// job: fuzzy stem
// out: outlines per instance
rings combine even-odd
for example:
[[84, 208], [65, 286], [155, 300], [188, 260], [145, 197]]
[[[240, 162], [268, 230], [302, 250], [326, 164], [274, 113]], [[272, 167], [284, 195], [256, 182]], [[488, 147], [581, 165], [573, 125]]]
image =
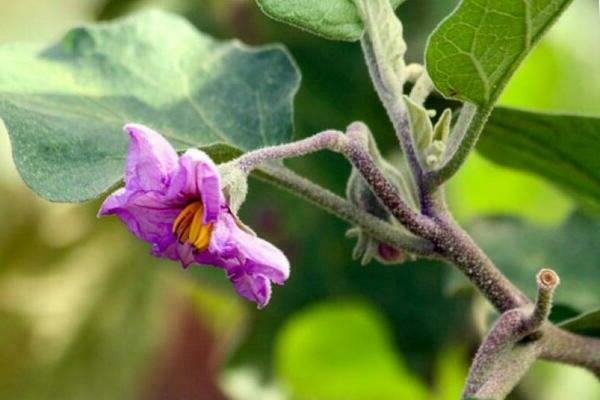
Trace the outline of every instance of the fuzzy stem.
[[386, 179], [377, 167], [367, 152], [357, 140], [349, 140], [344, 147], [342, 151], [354, 166], [361, 174], [370, 187], [373, 192], [396, 219], [412, 233], [418, 236], [424, 237], [428, 237], [432, 236], [432, 230], [436, 229], [435, 224], [427, 217], [416, 212], [408, 206], [397, 189]]
[[[476, 393], [483, 398], [500, 399], [504, 397], [490, 395], [495, 389], [502, 388], [498, 393], [504, 393], [515, 385], [535, 359], [540, 358], [562, 362], [586, 368], [592, 371], [600, 378], [600, 340], [570, 333], [559, 328], [546, 321], [550, 309], [553, 291], [560, 280], [551, 270], [542, 270], [538, 275], [538, 293], [535, 305], [498, 270], [493, 263], [469, 236], [446, 213], [434, 215], [434, 219], [440, 228], [433, 237], [426, 237], [435, 244], [437, 254], [457, 267], [495, 307], [500, 312], [508, 316], [500, 318], [514, 320], [517, 315], [521, 322], [509, 335], [504, 328], [491, 337], [517, 340], [535, 332], [530, 341], [520, 342], [513, 347], [513, 351], [504, 358], [501, 365], [488, 380], [491, 384], [482, 385]], [[480, 367], [472, 366], [477, 370], [484, 370], [487, 364], [484, 360]], [[511, 373], [505, 373], [511, 365], [515, 367]], [[510, 326], [511, 322], [507, 322], [500, 326]], [[481, 351], [487, 353], [489, 348]]]
[[422, 202], [427, 203], [427, 199], [425, 193], [425, 177], [424, 172], [418, 160], [412, 137], [408, 113], [401, 97], [389, 91], [385, 86], [378, 68], [378, 61], [374, 53], [368, 33], [364, 33], [361, 39], [362, 48], [374, 87], [392, 123], [402, 150], [406, 157], [412, 173], [420, 193], [419, 194]]
[[276, 184], [296, 195], [308, 200], [340, 218], [360, 227], [364, 232], [378, 241], [389, 244], [393, 247], [403, 249], [424, 256], [431, 256], [433, 248], [432, 244], [425, 240], [409, 235], [392, 225], [357, 208], [353, 204], [337, 195], [284, 167], [266, 164], [258, 168], [258, 177]]
[[[259, 171], [270, 180], [311, 201], [338, 216], [360, 227], [377, 240], [397, 248], [403, 248], [420, 255], [442, 258], [456, 265], [479, 290], [503, 314], [501, 326], [490, 336], [491, 344], [501, 341], [519, 340], [533, 332], [539, 332], [530, 342], [518, 343], [502, 359], [504, 364], [489, 375], [487, 372], [477, 378], [477, 394], [504, 393], [512, 388], [536, 358], [541, 357], [586, 367], [600, 375], [600, 340], [570, 334], [545, 321], [550, 309], [552, 293], [559, 280], [552, 271], [542, 270], [538, 276], [538, 296], [535, 305], [498, 270], [492, 262], [468, 235], [456, 224], [445, 210], [443, 202], [435, 207], [431, 216], [421, 215], [406, 204], [395, 187], [386, 179], [374, 163], [358, 136], [351, 132], [346, 135], [338, 131], [326, 131], [311, 137], [294, 143], [263, 149], [248, 153], [237, 160], [239, 167], [248, 172], [262, 164]], [[398, 220], [416, 237], [405, 233], [386, 222], [358, 209], [349, 202], [284, 168], [265, 162], [277, 159], [303, 155], [322, 149], [331, 149], [345, 155], [359, 172], [379, 199]], [[484, 371], [494, 357], [485, 356], [474, 364], [475, 371]], [[508, 333], [507, 329], [512, 326], [510, 320], [519, 315], [519, 325]], [[504, 373], [511, 364], [515, 366], [511, 373]], [[486, 355], [489, 351], [489, 345], [481, 347]]]
[[473, 396], [488, 399], [503, 399], [512, 389], [527, 371], [536, 358], [540, 351], [537, 345], [530, 343], [518, 345], [518, 341], [524, 337], [527, 332], [524, 328], [524, 321], [527, 317], [522, 307], [505, 312], [500, 316], [483, 341], [475, 356], [474, 360], [471, 366], [462, 397], [466, 398]]
[[409, 95], [409, 96], [416, 104], [423, 105], [426, 100], [433, 91], [434, 90], [434, 86], [433, 82], [426, 71], [423, 71], [422, 73], [416, 81]]
[[547, 360], [560, 362], [586, 368], [594, 373], [599, 380], [600, 378], [600, 339], [575, 334], [568, 332], [553, 325], [548, 325], [545, 329], [542, 339], [543, 347], [540, 357]]
[[541, 269], [536, 278], [538, 287], [536, 300], [533, 312], [528, 320], [526, 328], [531, 330], [538, 329], [547, 319], [550, 314], [552, 303], [553, 295], [556, 288], [560, 282], [558, 275], [552, 269]]
[[432, 222], [426, 217], [421, 215], [412, 209], [402, 198], [399, 192], [383, 175], [372, 159], [367, 150], [357, 138], [344, 135], [341, 131], [329, 130], [296, 142], [264, 148], [247, 153], [236, 160], [237, 165], [247, 174], [259, 165], [270, 161], [301, 156], [324, 149], [329, 149], [343, 154], [361, 174], [376, 195], [395, 217], [412, 233], [418, 236], [424, 236], [428, 230], [434, 229]]
[[434, 243], [439, 255], [456, 266], [477, 288], [500, 313], [520, 307], [530, 302], [528, 298], [501, 273], [483, 251], [464, 230], [457, 225], [448, 215], [436, 215], [436, 219], [440, 228], [435, 237], [429, 237]]
[[237, 159], [238, 166], [246, 173], [250, 172], [259, 165], [269, 161], [277, 160], [302, 156], [322, 150], [327, 149], [339, 152], [341, 143], [345, 140], [344, 133], [340, 131], [332, 130], [326, 130], [304, 139], [291, 143], [267, 147], [248, 152]]
[[538, 340], [544, 335], [540, 330], [546, 322], [550, 313], [553, 293], [560, 281], [557, 274], [549, 269], [542, 269], [537, 275], [538, 296], [535, 305], [528, 304], [522, 307], [512, 309], [507, 311], [500, 316], [484, 340], [477, 353], [472, 364], [462, 397], [474, 396], [489, 399], [503, 399], [514, 387], [541, 353], [544, 347], [544, 343]]

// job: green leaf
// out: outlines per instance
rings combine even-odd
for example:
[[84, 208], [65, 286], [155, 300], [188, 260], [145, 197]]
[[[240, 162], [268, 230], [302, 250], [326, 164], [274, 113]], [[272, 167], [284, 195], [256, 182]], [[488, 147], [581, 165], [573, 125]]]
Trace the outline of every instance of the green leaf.
[[279, 334], [276, 345], [276, 372], [297, 399], [331, 400], [338, 399], [350, 400], [395, 399], [427, 399], [428, 395], [423, 383], [408, 373], [395, 353], [385, 325], [380, 315], [373, 309], [361, 303], [351, 302], [336, 302], [317, 305], [298, 313], [288, 321]]
[[[274, 19], [291, 25], [328, 39], [348, 41], [355, 41], [359, 39], [363, 30], [362, 23], [353, 0], [256, 0], [258, 5], [264, 13]], [[390, 0], [391, 5], [395, 8], [405, 0]]]
[[567, 320], [560, 324], [560, 327], [573, 332], [585, 335], [592, 336], [600, 338], [600, 309], [598, 309], [593, 311], [585, 313], [573, 318]]
[[299, 84], [299, 72], [285, 49], [275, 46], [253, 49], [236, 42], [218, 42], [200, 33], [180, 17], [153, 11], [108, 24], [100, 24], [71, 30], [57, 45], [47, 48], [31, 45], [10, 45], [0, 48], [0, 114], [10, 134], [16, 166], [26, 183], [41, 196], [54, 201], [82, 201], [97, 197], [121, 179], [127, 139], [121, 128], [127, 122], [143, 123], [163, 133], [178, 150], [194, 147], [203, 147], [217, 157], [230, 158], [237, 152], [290, 140], [292, 133], [292, 101]]
[[536, 296], [535, 276], [540, 269], [545, 267], [554, 269], [560, 277], [561, 283], [555, 293], [555, 304], [565, 305], [580, 311], [597, 309], [600, 305], [600, 300], [597, 295], [600, 276], [598, 261], [600, 257], [600, 221], [588, 217], [580, 213], [575, 213], [564, 225], [557, 229], [540, 228], [527, 225], [516, 219], [502, 218], [490, 218], [480, 220], [471, 225], [469, 231], [503, 273], [532, 299]]
[[600, 151], [600, 118], [571, 115], [562, 115], [530, 112], [507, 108], [497, 108], [492, 114], [478, 145], [478, 150], [486, 157], [499, 164], [535, 173], [547, 179], [575, 198], [583, 205], [595, 211], [600, 211], [600, 159], [598, 155]]
[[570, 3], [572, 0], [507, 0], [499, 1], [463, 0], [458, 7], [431, 35], [426, 53], [427, 69], [438, 90], [446, 96], [473, 103], [482, 106], [493, 104], [513, 73], [527, 54]]

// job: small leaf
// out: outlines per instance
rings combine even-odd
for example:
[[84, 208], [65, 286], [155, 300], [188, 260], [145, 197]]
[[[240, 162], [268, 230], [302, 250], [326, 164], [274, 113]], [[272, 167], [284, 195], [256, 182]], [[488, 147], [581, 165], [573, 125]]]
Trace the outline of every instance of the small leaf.
[[567, 320], [561, 323], [559, 326], [565, 329], [579, 334], [596, 337], [600, 338], [600, 309], [598, 309], [593, 311], [585, 313], [573, 318]]
[[434, 128], [433, 139], [436, 140], [441, 141], [445, 143], [448, 141], [448, 137], [450, 132], [450, 126], [452, 117], [452, 113], [451, 109], [447, 108], [443, 112], [439, 118]]
[[143, 123], [164, 134], [179, 151], [192, 147], [203, 147], [214, 156], [227, 159], [241, 151], [289, 141], [292, 134], [292, 101], [299, 84], [299, 74], [287, 51], [280, 47], [249, 48], [237, 42], [218, 42], [200, 33], [182, 18], [154, 10], [112, 23], [77, 28], [68, 33], [59, 44], [47, 48], [31, 45], [8, 45], [0, 48], [0, 114], [10, 134], [16, 166], [25, 182], [41, 196], [54, 201], [82, 201], [97, 197], [121, 180], [127, 139], [121, 128], [127, 122]]
[[507, 108], [497, 108], [493, 113], [485, 128], [477, 149], [486, 157], [499, 164], [535, 173], [547, 179], [561, 188], [585, 206], [596, 212], [600, 212], [600, 140], [600, 118], [571, 115], [536, 113]]
[[522, 60], [570, 3], [572, 0], [509, 0], [497, 1], [463, 0], [458, 7], [431, 35], [426, 54], [427, 69], [438, 90], [446, 96], [473, 103], [479, 106], [489, 105], [494, 103], [511, 76]]
[[[265, 14], [276, 20], [284, 22], [317, 35], [333, 40], [354, 41], [359, 39], [364, 29], [353, 0], [256, 0], [258, 5]], [[405, 0], [390, 0], [391, 5], [395, 8]]]
[[425, 150], [432, 142], [434, 134], [432, 124], [428, 114], [425, 108], [411, 100], [408, 96], [404, 96], [404, 101], [406, 105], [410, 122], [411, 130], [415, 144], [417, 149], [421, 150]]

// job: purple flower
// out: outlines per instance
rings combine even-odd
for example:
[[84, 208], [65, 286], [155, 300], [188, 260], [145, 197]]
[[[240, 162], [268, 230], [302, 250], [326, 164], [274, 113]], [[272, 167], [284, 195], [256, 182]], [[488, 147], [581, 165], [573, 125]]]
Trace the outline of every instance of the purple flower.
[[117, 215], [138, 238], [152, 244], [152, 255], [180, 261], [185, 269], [192, 263], [207, 264], [223, 268], [239, 294], [256, 303], [260, 309], [267, 304], [271, 295], [271, 282], [283, 284], [289, 275], [289, 262], [281, 251], [244, 228], [230, 209], [221, 188], [221, 180], [215, 164], [205, 153], [196, 149], [189, 149], [180, 158], [170, 144], [161, 135], [142, 125], [128, 124], [124, 129], [130, 136], [130, 140], [125, 169], [125, 186], [111, 194], [104, 202], [98, 216]]

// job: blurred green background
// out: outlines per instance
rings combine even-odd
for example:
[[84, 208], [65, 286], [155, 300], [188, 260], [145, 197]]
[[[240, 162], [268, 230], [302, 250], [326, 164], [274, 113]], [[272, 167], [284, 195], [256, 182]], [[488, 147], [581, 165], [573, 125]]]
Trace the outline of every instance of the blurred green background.
[[[353, 243], [344, 238], [345, 223], [259, 181], [253, 181], [241, 217], [259, 233], [285, 250], [292, 263], [292, 275], [286, 286], [275, 288], [271, 304], [262, 312], [237, 297], [220, 271], [197, 267], [183, 272], [177, 264], [150, 258], [146, 245], [138, 242], [115, 219], [95, 219], [99, 203], [76, 205], [52, 204], [36, 197], [20, 180], [12, 162], [7, 134], [0, 133], [0, 399], [167, 399], [312, 400], [457, 399], [481, 334], [481, 316], [487, 308], [482, 300], [467, 291], [449, 291], [449, 267], [424, 260], [394, 267], [372, 264], [364, 268], [350, 258]], [[114, 18], [152, 6], [183, 14], [201, 30], [223, 39], [236, 37], [250, 44], [281, 42], [288, 47], [302, 70], [303, 83], [295, 105], [296, 137], [303, 137], [325, 128], [342, 128], [354, 120], [367, 121], [384, 149], [395, 149], [392, 130], [370, 85], [358, 44], [329, 42], [267, 19], [250, 0], [0, 0], [0, 45], [16, 41], [55, 41], [70, 27], [83, 22]], [[596, 0], [577, 0], [523, 65], [501, 99], [502, 104], [535, 109], [600, 114], [600, 21]], [[486, 216], [510, 216], [524, 220], [533, 229], [555, 231], [576, 208], [570, 199], [540, 178], [496, 166], [475, 153], [448, 188], [449, 200], [459, 220], [467, 226]], [[575, 368], [538, 362], [512, 396], [511, 399], [600, 399], [600, 386], [589, 373]], [[454, 6], [456, 1], [410, 0], [399, 9], [409, 47], [408, 61], [421, 61], [428, 34]], [[291, 167], [342, 194], [349, 169], [342, 159], [328, 153], [289, 163]], [[600, 232], [592, 231], [591, 243], [598, 243]]]

